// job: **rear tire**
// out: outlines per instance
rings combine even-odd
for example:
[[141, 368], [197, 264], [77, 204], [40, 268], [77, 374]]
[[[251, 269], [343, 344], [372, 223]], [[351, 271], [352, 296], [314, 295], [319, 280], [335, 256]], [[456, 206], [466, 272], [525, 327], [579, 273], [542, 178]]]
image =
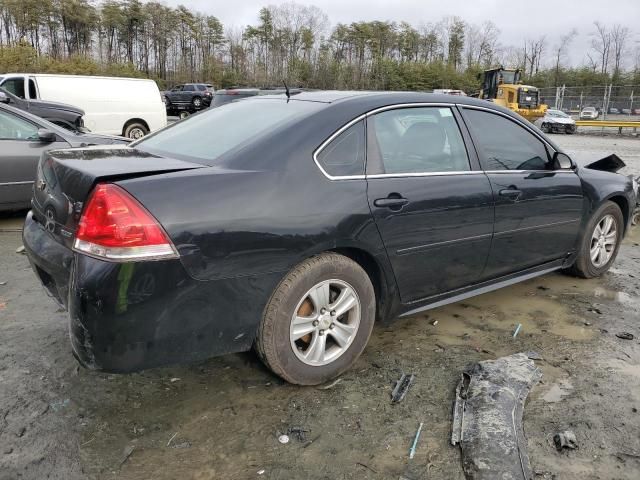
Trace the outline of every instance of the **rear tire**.
[[133, 140], [136, 140], [148, 134], [149, 132], [145, 125], [139, 122], [132, 122], [125, 127], [124, 132], [124, 136]]
[[346, 257], [333, 253], [324, 253], [302, 262], [287, 274], [275, 290], [265, 308], [262, 321], [259, 327], [255, 347], [262, 361], [276, 374], [291, 383], [303, 385], [317, 385], [338, 376], [352, 365], [364, 350], [372, 331], [375, 318], [375, 292], [369, 276], [357, 263]]
[[587, 224], [584, 234], [580, 241], [576, 261], [566, 272], [582, 278], [592, 278], [601, 276], [607, 271], [615, 260], [621, 243], [624, 227], [624, 219], [619, 206], [613, 202], [607, 201], [597, 209]]

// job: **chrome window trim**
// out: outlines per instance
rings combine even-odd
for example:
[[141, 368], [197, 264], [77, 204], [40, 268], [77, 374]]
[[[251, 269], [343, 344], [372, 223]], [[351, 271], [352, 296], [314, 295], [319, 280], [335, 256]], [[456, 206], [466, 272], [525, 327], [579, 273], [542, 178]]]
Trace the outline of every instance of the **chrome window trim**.
[[[358, 175], [336, 176], [330, 175], [321, 165], [318, 159], [318, 156], [329, 143], [347, 129], [356, 123], [370, 116], [380, 112], [394, 109], [420, 107], [455, 107], [455, 103], [430, 103], [421, 102], [417, 103], [408, 103], [389, 105], [377, 108], [362, 114], [344, 125], [324, 141], [313, 153], [313, 159], [320, 170], [329, 180], [360, 180], [368, 177], [365, 175]], [[370, 174], [369, 178], [374, 178]]]
[[318, 160], [318, 156], [326, 146], [338, 136], [353, 125], [371, 116], [384, 111], [406, 108], [434, 107], [467, 108], [494, 113], [514, 122], [532, 134], [550, 148], [552, 152], [558, 151], [547, 140], [528, 126], [523, 124], [509, 115], [495, 109], [473, 105], [450, 103], [432, 103], [418, 102], [416, 103], [406, 103], [383, 106], [369, 111], [348, 122], [336, 131], [321, 144], [313, 153], [313, 160], [323, 175], [330, 180], [357, 180], [383, 178], [422, 177], [460, 175], [500, 174], [521, 173], [575, 173], [574, 169], [550, 170], [478, 170], [459, 171], [429, 172], [359, 175], [332, 176], [322, 166]]
[[374, 174], [368, 175], [365, 177], [369, 179], [384, 178], [420, 177], [443, 176], [479, 175], [484, 175], [486, 172], [479, 170], [470, 170], [468, 171], [452, 171], [430, 172], [402, 173], [396, 173]]
[[23, 185], [33, 184], [35, 182], [33, 181], [17, 181], [15, 182], [6, 182], [0, 183], [0, 186]]

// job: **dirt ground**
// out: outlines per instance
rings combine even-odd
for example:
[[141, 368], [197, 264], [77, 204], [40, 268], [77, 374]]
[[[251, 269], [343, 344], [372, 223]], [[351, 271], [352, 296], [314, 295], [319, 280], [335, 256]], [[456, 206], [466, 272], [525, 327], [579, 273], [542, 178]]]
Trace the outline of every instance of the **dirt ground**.
[[[532, 466], [540, 479], [640, 479], [640, 227], [627, 236], [614, 269], [602, 279], [582, 280], [555, 274], [375, 328], [370, 344], [354, 367], [329, 388], [299, 387], [285, 384], [262, 367], [253, 353], [231, 355], [194, 365], [159, 369], [131, 375], [108, 375], [80, 369], [70, 353], [65, 312], [58, 310], [36, 281], [25, 256], [14, 252], [20, 246], [19, 217], [0, 220], [0, 480], [9, 479], [283, 479], [463, 479], [459, 449], [449, 445], [452, 402], [461, 371], [468, 363], [522, 351], [540, 352], [543, 380], [533, 388], [525, 407], [524, 424]], [[554, 136], [568, 150], [591, 154], [616, 151], [630, 163], [630, 171], [640, 171], [640, 140], [611, 137]], [[416, 381], [402, 404], [390, 404], [392, 385], [402, 372], [415, 373]], [[568, 429], [576, 433], [579, 449], [559, 452], [553, 446], [553, 434]], [[419, 422], [425, 423], [414, 460], [409, 460], [408, 452]], [[278, 436], [292, 429], [305, 430], [300, 436], [291, 432], [289, 444], [278, 443]], [[633, 341], [615, 337], [619, 332], [633, 333]], [[523, 327], [515, 339], [511, 336], [518, 323]]]

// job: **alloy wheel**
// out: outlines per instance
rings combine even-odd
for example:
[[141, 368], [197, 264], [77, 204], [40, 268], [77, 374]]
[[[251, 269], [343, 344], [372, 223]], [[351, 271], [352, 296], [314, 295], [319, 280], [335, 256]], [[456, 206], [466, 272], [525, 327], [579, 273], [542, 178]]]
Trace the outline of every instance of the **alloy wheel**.
[[299, 360], [308, 365], [315, 366], [320, 366], [329, 364], [346, 352], [355, 339], [360, 324], [361, 314], [361, 305], [360, 300], [354, 288], [342, 280], [333, 279], [320, 282], [309, 289], [299, 302], [292, 317], [290, 327], [290, 341], [292, 349]]
[[614, 254], [617, 242], [617, 224], [616, 220], [612, 215], [608, 214], [603, 217], [598, 223], [595, 228], [592, 235], [590, 247], [590, 256], [592, 264], [597, 268], [601, 268], [608, 263]]

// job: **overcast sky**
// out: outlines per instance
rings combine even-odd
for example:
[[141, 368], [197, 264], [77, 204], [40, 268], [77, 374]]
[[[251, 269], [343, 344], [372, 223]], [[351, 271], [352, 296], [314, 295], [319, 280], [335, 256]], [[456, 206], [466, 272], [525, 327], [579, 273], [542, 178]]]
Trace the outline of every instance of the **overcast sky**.
[[[415, 26], [437, 21], [446, 16], [458, 16], [471, 23], [481, 23], [486, 20], [492, 20], [501, 30], [500, 42], [504, 45], [521, 46], [526, 38], [537, 38], [541, 35], [547, 35], [548, 52], [563, 34], [574, 28], [579, 32], [570, 50], [571, 63], [582, 63], [586, 58], [585, 54], [590, 44], [590, 34], [593, 30], [593, 22], [597, 20], [606, 24], [620, 23], [632, 29], [632, 39], [629, 46], [630, 50], [640, 49], [640, 0], [435, 0], [313, 0], [295, 2], [300, 4], [317, 6], [326, 13], [332, 26], [339, 22], [346, 23], [362, 20], [380, 20], [407, 21]], [[182, 4], [193, 10], [217, 16], [225, 26], [243, 26], [256, 23], [259, 9], [263, 6], [290, 2], [274, 0], [228, 0], [224, 1], [198, 0], [164, 0], [170, 5]]]

